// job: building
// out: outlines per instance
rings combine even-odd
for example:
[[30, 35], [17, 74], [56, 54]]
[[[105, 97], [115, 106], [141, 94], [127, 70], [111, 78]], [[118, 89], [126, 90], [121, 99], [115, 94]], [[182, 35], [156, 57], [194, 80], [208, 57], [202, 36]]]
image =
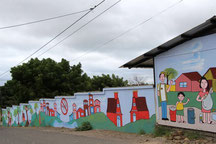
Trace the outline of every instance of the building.
[[94, 108], [95, 113], [100, 112], [101, 112], [100, 102], [97, 98], [94, 102], [95, 105]]
[[204, 77], [208, 80], [210, 87], [212, 87], [214, 92], [215, 90], [216, 92], [216, 67], [211, 67], [211, 69], [210, 67], [204, 75]]
[[73, 119], [76, 120], [77, 118], [77, 112], [76, 114], [77, 107], [75, 103], [72, 104], [73, 112]]
[[85, 116], [88, 116], [89, 114], [89, 109], [88, 111], [89, 107], [88, 104], [88, 100], [84, 99], [83, 102], [83, 107], [85, 112]]
[[89, 107], [88, 105], [89, 111], [89, 115], [94, 114], [94, 102], [93, 95], [91, 94], [89, 94]]
[[107, 117], [118, 127], [122, 127], [123, 123], [122, 125], [122, 114], [121, 110], [120, 103], [118, 96], [118, 94], [116, 91], [114, 94], [114, 98], [108, 98], [107, 113]]
[[146, 98], [144, 97], [138, 97], [138, 93], [137, 91], [133, 91], [132, 105], [130, 113], [130, 116], [131, 122], [134, 122], [141, 119], [149, 119], [149, 113], [148, 108], [146, 102]]
[[79, 119], [81, 117], [85, 117], [85, 113], [83, 109], [81, 108], [80, 107], [77, 111], [77, 119]]
[[[161, 125], [172, 126], [177, 127], [211, 132], [216, 133], [216, 125], [210, 123], [210, 121], [214, 119], [214, 123], [216, 120], [211, 115], [215, 115], [212, 111], [214, 110], [213, 104], [214, 106], [216, 103], [216, 99], [208, 99], [208, 102], [199, 95], [199, 91], [208, 91], [208, 87], [213, 86], [213, 90], [216, 90], [215, 82], [216, 76], [215, 60], [216, 50], [215, 46], [216, 38], [216, 15], [203, 23], [187, 31], [160, 45], [128, 62], [121, 66], [123, 68], [152, 68], [153, 70], [154, 79], [156, 110], [156, 122]], [[175, 122], [171, 122], [171, 118], [168, 113], [172, 111], [170, 108], [180, 100], [177, 98], [179, 90], [180, 91], [184, 92], [185, 96], [184, 103], [189, 99], [191, 100], [183, 107], [184, 113], [185, 114], [187, 111], [187, 115], [184, 115], [184, 120], [185, 120], [187, 124]], [[176, 92], [171, 92], [170, 89], [164, 89], [164, 86], [160, 87], [160, 83], [165, 83], [168, 82], [169, 86], [176, 83]], [[204, 120], [200, 115], [205, 104], [210, 112], [210, 116], [206, 116]], [[203, 78], [201, 82], [201, 75], [207, 78], [207, 82]], [[170, 78], [166, 76], [166, 73], [169, 73]], [[215, 91], [212, 96], [210, 92], [211, 97], [214, 97]], [[195, 121], [192, 124], [191, 120]], [[202, 121], [205, 123], [200, 123]], [[160, 96], [161, 102], [159, 99]]]
[[53, 109], [49, 109], [49, 116], [55, 117], [55, 111]]
[[189, 91], [193, 92], [200, 91], [201, 89], [199, 85], [199, 80], [201, 79], [201, 75], [197, 72], [191, 72], [187, 73], [183, 73], [175, 80], [176, 86], [176, 91]]

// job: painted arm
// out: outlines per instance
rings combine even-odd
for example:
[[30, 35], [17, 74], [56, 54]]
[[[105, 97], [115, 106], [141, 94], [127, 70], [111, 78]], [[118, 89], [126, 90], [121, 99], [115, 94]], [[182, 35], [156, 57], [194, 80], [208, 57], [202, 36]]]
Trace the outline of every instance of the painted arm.
[[170, 84], [167, 90], [167, 94], [170, 90], [173, 82], [171, 79]]
[[177, 108], [178, 101], [176, 102], [176, 106]]
[[183, 103], [183, 105], [185, 105], [191, 100], [188, 98], [187, 102]]
[[201, 102], [202, 100], [202, 98], [201, 100], [199, 94], [196, 99], [197, 101]]

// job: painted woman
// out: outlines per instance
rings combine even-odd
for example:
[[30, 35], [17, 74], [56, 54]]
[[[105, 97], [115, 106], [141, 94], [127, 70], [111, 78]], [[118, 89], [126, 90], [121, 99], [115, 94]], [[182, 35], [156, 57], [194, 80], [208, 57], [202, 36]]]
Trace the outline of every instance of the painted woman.
[[[208, 124], [209, 123], [210, 125], [212, 122], [210, 118], [211, 110], [212, 109], [205, 109], [205, 105], [204, 107], [203, 102], [205, 100], [209, 93], [209, 85], [208, 80], [204, 77], [203, 76], [200, 80], [200, 88], [202, 89], [199, 93], [196, 99], [197, 101], [202, 102], [202, 107], [201, 111], [203, 114], [203, 118], [201, 122], [204, 123], [206, 123], [206, 119]], [[211, 88], [210, 94], [211, 93], [213, 92]]]

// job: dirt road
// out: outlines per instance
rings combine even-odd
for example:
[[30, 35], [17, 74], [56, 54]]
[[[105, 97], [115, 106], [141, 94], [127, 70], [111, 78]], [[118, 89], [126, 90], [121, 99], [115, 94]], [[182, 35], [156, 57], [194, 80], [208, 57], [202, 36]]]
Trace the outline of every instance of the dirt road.
[[158, 138], [154, 139], [149, 136], [145, 136], [134, 134], [130, 134], [118, 132], [99, 130], [95, 130], [82, 132], [78, 132], [70, 129], [60, 128], [10, 128], [0, 127], [0, 144], [140, 144], [147, 143], [156, 144], [163, 143], [165, 142], [163, 138]]

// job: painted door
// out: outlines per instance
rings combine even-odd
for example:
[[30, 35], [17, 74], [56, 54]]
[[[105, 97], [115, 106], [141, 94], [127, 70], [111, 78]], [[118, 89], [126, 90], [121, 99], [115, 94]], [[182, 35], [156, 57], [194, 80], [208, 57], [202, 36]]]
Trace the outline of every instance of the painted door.
[[117, 127], [121, 127], [120, 116], [117, 116]]
[[88, 116], [88, 111], [89, 110], [85, 109], [85, 115]]
[[94, 114], [94, 107], [91, 107], [91, 114]]
[[137, 114], [133, 113], [133, 122], [137, 121], [136, 120], [136, 115]]
[[97, 109], [97, 112], [99, 112], [99, 106]]

